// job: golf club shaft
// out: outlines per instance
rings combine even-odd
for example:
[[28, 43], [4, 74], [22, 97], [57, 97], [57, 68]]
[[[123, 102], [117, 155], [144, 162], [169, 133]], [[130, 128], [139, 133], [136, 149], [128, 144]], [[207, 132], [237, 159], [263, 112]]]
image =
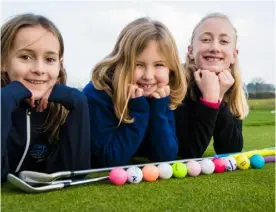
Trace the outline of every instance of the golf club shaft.
[[157, 165], [165, 163], [172, 164], [176, 162], [187, 162], [193, 160], [197, 161], [205, 159], [211, 159], [214, 157], [208, 157], [204, 158], [200, 158], [184, 159], [171, 161], [161, 162], [146, 163], [142, 164], [128, 165], [122, 166], [118, 166], [103, 168], [95, 169], [85, 170], [73, 171], [71, 175], [72, 176], [80, 175], [85, 174], [99, 173], [102, 172], [110, 171], [115, 168], [119, 167], [125, 169], [135, 166], [140, 167], [144, 167], [146, 165]]

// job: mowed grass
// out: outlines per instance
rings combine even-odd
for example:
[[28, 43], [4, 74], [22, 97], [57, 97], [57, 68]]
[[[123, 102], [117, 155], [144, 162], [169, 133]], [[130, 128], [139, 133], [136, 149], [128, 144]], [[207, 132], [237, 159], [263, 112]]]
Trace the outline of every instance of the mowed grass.
[[[265, 164], [264, 169], [251, 169], [243, 171], [239, 170], [220, 174], [204, 175], [197, 177], [187, 177], [183, 179], [172, 178], [168, 180], [160, 180], [151, 183], [147, 182], [143, 182], [137, 185], [127, 184], [123, 186], [117, 186], [111, 185], [108, 181], [104, 181], [81, 186], [73, 187], [52, 192], [37, 194], [26, 194], [6, 183], [2, 185], [2, 192], [1, 205], [2, 211], [37, 211], [41, 212], [56, 211], [87, 211], [91, 212], [100, 211], [169, 211], [240, 211], [254, 211], [275, 212], [275, 163]], [[258, 149], [275, 146], [275, 115], [269, 112], [276, 107], [270, 102], [276, 102], [271, 100], [261, 100], [260, 105], [257, 100], [252, 100], [249, 105], [258, 105], [258, 108], [251, 109], [249, 115], [244, 121], [243, 129], [244, 141], [244, 151]], [[211, 142], [204, 156], [211, 156], [215, 154]], [[109, 173], [102, 173], [100, 174], [94, 174], [93, 177], [105, 175]]]

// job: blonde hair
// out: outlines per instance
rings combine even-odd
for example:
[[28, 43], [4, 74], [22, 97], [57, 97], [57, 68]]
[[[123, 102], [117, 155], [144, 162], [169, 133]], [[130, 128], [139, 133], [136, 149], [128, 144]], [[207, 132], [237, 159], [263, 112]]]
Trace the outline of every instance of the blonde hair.
[[[230, 92], [226, 92], [223, 99], [229, 106], [231, 112], [235, 117], [239, 119], [243, 119], [247, 116], [248, 112], [248, 105], [244, 89], [243, 88], [243, 84], [241, 74], [239, 69], [238, 58], [237, 58], [234, 64], [231, 64], [229, 68], [233, 77], [236, 80], [230, 89]], [[186, 76], [188, 83], [188, 87], [190, 88], [188, 93], [190, 97], [194, 100], [195, 100], [195, 96], [192, 86], [195, 82], [193, 74], [197, 69], [197, 68], [195, 64], [193, 59], [192, 61], [187, 53], [186, 58], [186, 60], [184, 66], [184, 68]], [[236, 36], [235, 35], [235, 40], [237, 43], [237, 31], [227, 16], [223, 14], [219, 13], [212, 13], [208, 15], [201, 19], [194, 29], [192, 34], [191, 41], [191, 45], [192, 45], [196, 32], [197, 28], [206, 20], [212, 18], [220, 18], [224, 19], [229, 22], [230, 25], [232, 26]]]
[[181, 102], [186, 94], [187, 86], [184, 75], [183, 68], [180, 63], [177, 47], [173, 37], [167, 27], [160, 22], [152, 20], [148, 18], [139, 18], [128, 24], [121, 32], [113, 50], [109, 55], [95, 66], [92, 73], [92, 81], [96, 89], [105, 91], [113, 100], [116, 117], [124, 123], [131, 123], [135, 120], [129, 116], [129, 109], [125, 106], [128, 104], [129, 96], [129, 84], [134, 84], [134, 73], [136, 66], [136, 58], [147, 46], [149, 42], [153, 40], [157, 42], [161, 51], [165, 55], [167, 67], [171, 70], [170, 73], [169, 85], [171, 90], [170, 97], [170, 101], [169, 105], [170, 109], [175, 109]]
[[[53, 33], [59, 40], [60, 46], [59, 58], [63, 57], [64, 50], [64, 46], [63, 39], [61, 34], [55, 25], [49, 20], [45, 17], [38, 15], [30, 14], [24, 14], [18, 15], [7, 21], [1, 28], [1, 87], [2, 87], [11, 82], [6, 69], [5, 71], [5, 65], [9, 58], [10, 51], [13, 45], [14, 40], [19, 30], [26, 27], [31, 27], [40, 26]], [[49, 113], [46, 121], [43, 126], [44, 131], [48, 131], [50, 136], [49, 137], [49, 142], [59, 139], [59, 131], [61, 126], [63, 125], [68, 114], [68, 111], [62, 105], [54, 103], [49, 103]], [[61, 61], [61, 67], [59, 73], [58, 79], [58, 83], [62, 84], [66, 84], [66, 72]]]

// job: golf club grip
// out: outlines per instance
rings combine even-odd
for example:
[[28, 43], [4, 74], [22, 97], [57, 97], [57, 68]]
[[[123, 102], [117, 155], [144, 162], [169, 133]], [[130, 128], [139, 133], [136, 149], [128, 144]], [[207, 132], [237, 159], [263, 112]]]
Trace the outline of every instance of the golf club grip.
[[71, 177], [74, 176], [80, 175], [85, 174], [83, 175], [88, 174], [97, 173], [110, 171], [115, 168], [119, 167], [125, 169], [135, 166], [140, 167], [144, 167], [146, 165], [158, 165], [163, 163], [172, 164], [176, 162], [187, 162], [192, 160], [199, 161], [205, 159], [211, 159], [215, 157], [203, 157], [205, 158], [200, 158], [184, 159], [171, 161], [157, 162], [141, 164], [128, 165], [124, 166], [117, 166], [105, 168], [92, 169], [86, 170], [73, 171]]

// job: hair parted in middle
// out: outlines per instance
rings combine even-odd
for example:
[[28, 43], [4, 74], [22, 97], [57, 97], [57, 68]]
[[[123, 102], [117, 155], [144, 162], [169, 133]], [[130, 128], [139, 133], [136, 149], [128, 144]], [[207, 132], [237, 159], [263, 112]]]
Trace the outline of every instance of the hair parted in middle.
[[[243, 84], [240, 70], [238, 58], [237, 57], [235, 63], [230, 65], [229, 69], [235, 81], [231, 88], [229, 93], [228, 91], [224, 96], [224, 101], [228, 103], [231, 112], [235, 117], [239, 119], [243, 119], [247, 116], [248, 112], [248, 104], [246, 98], [245, 92], [243, 88]], [[210, 13], [201, 19], [197, 24], [193, 30], [190, 45], [193, 45], [194, 38], [197, 30], [200, 25], [206, 20], [212, 18], [218, 18], [223, 19], [229, 23], [232, 27], [234, 31], [235, 35], [235, 47], [237, 44], [237, 40], [238, 38], [236, 29], [230, 20], [227, 16], [221, 13]], [[185, 61], [184, 68], [189, 88], [191, 88], [195, 81], [193, 74], [198, 68], [193, 60], [192, 60], [187, 53]], [[193, 89], [189, 89], [187, 96], [195, 100], [195, 95]]]
[[173, 111], [179, 105], [184, 98], [187, 89], [187, 85], [183, 69], [181, 65], [176, 44], [172, 35], [166, 26], [162, 23], [158, 21], [143, 17], [135, 20], [128, 24], [121, 32], [113, 50], [108, 56], [97, 64], [92, 71], [92, 81], [96, 89], [105, 91], [113, 100], [116, 117], [124, 123], [131, 123], [134, 121], [132, 117], [130, 117], [128, 107], [125, 107], [129, 99], [129, 85], [134, 83], [134, 72], [136, 68], [136, 58], [147, 46], [149, 42], [154, 40], [158, 43], [160, 52], [164, 55], [166, 65], [170, 70], [169, 80], [170, 92], [170, 101], [169, 106]]

